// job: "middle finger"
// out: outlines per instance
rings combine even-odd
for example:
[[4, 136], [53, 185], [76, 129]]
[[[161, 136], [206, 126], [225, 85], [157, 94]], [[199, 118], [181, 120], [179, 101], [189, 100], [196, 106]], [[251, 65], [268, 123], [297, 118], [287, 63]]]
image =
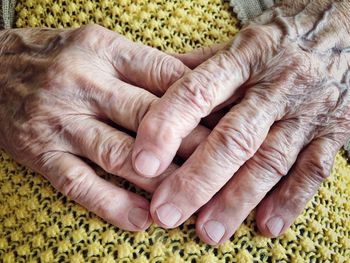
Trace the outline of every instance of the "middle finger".
[[127, 134], [91, 117], [87, 117], [86, 119], [74, 122], [74, 120], [71, 125], [66, 126], [64, 136], [70, 145], [70, 150], [73, 154], [87, 158], [98, 165], [106, 171], [112, 174], [117, 175], [133, 183], [147, 191], [153, 192], [155, 188], [166, 175], [166, 174], [175, 169], [175, 165], [171, 165], [168, 170], [159, 177], [151, 180], [148, 178], [141, 178], [132, 169], [130, 154], [134, 143], [134, 138]]
[[[153, 103], [159, 98], [148, 91], [137, 87], [114, 78], [109, 78], [106, 76], [103, 81], [94, 82], [94, 80], [90, 80], [87, 86], [94, 87], [91, 96], [90, 107], [92, 108], [92, 112], [98, 116], [110, 120], [116, 124], [132, 132], [136, 132], [141, 121]], [[185, 137], [177, 153], [181, 158], [186, 158], [192, 154], [199, 144], [202, 141], [209, 135], [210, 130], [199, 124], [187, 137]]]
[[174, 227], [179, 225], [183, 222], [198, 209], [212, 198], [229, 180], [236, 171], [249, 159], [253, 156], [255, 152], [260, 146], [266, 137], [271, 126], [278, 117], [279, 110], [276, 108], [282, 106], [274, 103], [267, 103], [261, 96], [248, 96], [244, 100], [233, 108], [219, 123], [211, 133], [206, 141], [202, 143], [185, 163], [183, 166], [161, 183], [153, 196], [151, 207], [151, 213], [154, 220], [160, 225], [164, 227]]
[[225, 186], [203, 209], [200, 213], [197, 222], [197, 233], [202, 239], [211, 244], [221, 243], [229, 238], [253, 209], [263, 198], [278, 182], [281, 178], [287, 174], [289, 170], [296, 160], [301, 149], [310, 141], [312, 126], [304, 127], [302, 121], [294, 120], [285, 121], [274, 124], [267, 138], [254, 156], [246, 162], [229, 182]]

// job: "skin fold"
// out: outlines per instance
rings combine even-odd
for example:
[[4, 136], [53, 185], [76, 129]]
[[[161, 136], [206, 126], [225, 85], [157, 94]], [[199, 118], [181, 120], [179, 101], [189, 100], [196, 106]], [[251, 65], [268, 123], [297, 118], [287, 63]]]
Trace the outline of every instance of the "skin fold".
[[197, 211], [199, 212], [196, 224], [197, 233], [203, 241], [214, 245], [228, 240], [250, 212], [257, 207], [256, 219], [259, 230], [266, 236], [275, 237], [283, 233], [292, 223], [315, 193], [324, 179], [329, 175], [335, 154], [350, 136], [350, 65], [350, 38], [349, 1], [286, 1], [272, 8], [243, 28], [230, 44], [225, 46], [216, 54], [174, 83], [160, 100], [155, 102], [140, 123], [132, 154], [133, 168], [142, 177], [155, 178], [168, 167], [182, 142], [201, 121], [214, 111], [229, 105], [233, 105], [215, 126], [210, 134], [198, 147], [182, 166], [164, 179], [153, 195], [150, 209], [152, 217], [156, 223], [165, 228], [177, 227]]

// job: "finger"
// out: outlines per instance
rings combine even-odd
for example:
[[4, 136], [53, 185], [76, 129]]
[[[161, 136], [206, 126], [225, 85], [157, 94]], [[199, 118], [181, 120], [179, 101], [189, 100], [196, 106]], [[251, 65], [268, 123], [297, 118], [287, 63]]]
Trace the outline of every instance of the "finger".
[[114, 73], [122, 80], [131, 84], [144, 88], [157, 95], [162, 95], [167, 88], [178, 79], [182, 77], [185, 72], [189, 70], [181, 61], [156, 49], [140, 44], [132, 42], [123, 36], [115, 32], [94, 24], [92, 25], [87, 25], [73, 31], [70, 42], [75, 43], [79, 43], [79, 45], [86, 45], [102, 58], [111, 63], [111, 66], [115, 69]]
[[[151, 178], [141, 178], [133, 171], [131, 163], [131, 150], [135, 139], [121, 131], [115, 129], [108, 125], [92, 118], [86, 118], [85, 120], [81, 120], [78, 122], [74, 122], [70, 126], [66, 127], [64, 135], [66, 140], [70, 146], [70, 150], [73, 154], [87, 158], [98, 165], [107, 172], [121, 177], [133, 183], [146, 191], [152, 192], [161, 181], [165, 175], [163, 175], [158, 178], [153, 178], [154, 180], [150, 180]], [[174, 167], [170, 167], [170, 171], [174, 169]]]
[[295, 165], [286, 178], [280, 182], [277, 186], [259, 205], [257, 210], [256, 219], [259, 230], [263, 235], [271, 237], [277, 237], [287, 230], [296, 218], [303, 210], [309, 200], [315, 195], [321, 184], [329, 175], [337, 152], [340, 148], [340, 144], [329, 138], [323, 137], [315, 140], [301, 153]]
[[137, 87], [115, 78], [114, 76], [105, 76], [97, 80], [92, 78], [88, 80], [89, 84], [83, 86], [90, 86], [92, 91], [88, 90], [92, 98], [90, 101], [90, 106], [95, 114], [105, 119], [108, 119], [112, 121], [116, 124], [130, 131], [136, 132], [140, 122], [151, 106], [159, 98], [146, 90]]
[[216, 44], [208, 47], [204, 47], [196, 49], [188, 53], [183, 54], [179, 54], [173, 53], [171, 55], [176, 58], [178, 59], [188, 67], [191, 69], [195, 68], [213, 56], [219, 51], [225, 49], [228, 45], [228, 43], [225, 43], [221, 44]]
[[172, 84], [183, 76], [183, 75], [190, 70], [178, 59], [172, 56], [162, 52], [157, 49], [147, 46], [131, 42], [127, 38], [123, 39], [122, 52], [118, 53], [115, 59], [115, 65], [119, 74], [121, 74], [123, 80], [134, 85], [145, 89], [158, 96], [162, 96], [165, 92]]
[[77, 157], [67, 153], [52, 153], [50, 156], [46, 155], [46, 161], [40, 172], [45, 175], [55, 188], [75, 201], [96, 214], [110, 223], [124, 230], [135, 231], [145, 230], [151, 223], [151, 219], [149, 215], [149, 206], [148, 201], [144, 198], [120, 188], [106, 181], [97, 175], [90, 167]]
[[[93, 99], [91, 104], [92, 110], [95, 114], [104, 118], [112, 120], [116, 124], [130, 131], [135, 132], [137, 131], [139, 124], [151, 106], [158, 98], [149, 92], [114, 78], [105, 77], [97, 82], [93, 79], [89, 80], [89, 86], [93, 87], [96, 86], [91, 92]], [[183, 158], [187, 159], [197, 147], [208, 135], [210, 130], [200, 125], [198, 125], [184, 140], [177, 153]]]
[[[271, 108], [274, 104], [260, 102], [256, 104], [247, 99], [236, 106], [223, 118], [211, 133], [206, 141], [202, 143], [186, 162], [173, 174], [163, 181], [154, 194], [151, 204], [151, 213], [154, 220], [163, 227], [172, 227], [177, 226], [183, 222], [198, 209], [210, 200], [229, 180], [232, 176], [247, 160], [251, 158], [264, 140], [270, 128], [276, 117], [273, 113], [277, 111]], [[167, 211], [171, 209], [178, 216], [175, 218], [167, 218]]]
[[[117, 130], [106, 124], [97, 120], [89, 118], [79, 122], [65, 129], [65, 137], [69, 142], [71, 146], [71, 152], [77, 155], [87, 158], [98, 165], [107, 172], [121, 177], [133, 183], [143, 189], [149, 192], [153, 192], [163, 179], [166, 177], [178, 167], [173, 164], [157, 178], [151, 178], [141, 177], [137, 175], [132, 167], [131, 158], [131, 152], [134, 142], [134, 138], [124, 132]], [[207, 133], [207, 129], [203, 128], [200, 128], [195, 130], [198, 134], [194, 133], [191, 135], [193, 139], [189, 138], [192, 142], [187, 145], [182, 147], [182, 156], [189, 154], [196, 148], [198, 143], [204, 139]]]
[[139, 127], [134, 149], [133, 154], [133, 164], [136, 171], [141, 175], [150, 177], [159, 175], [171, 162], [183, 138], [187, 136], [199, 123], [202, 118], [207, 116], [217, 106], [223, 103], [235, 94], [235, 91], [248, 79], [251, 60], [241, 55], [238, 48], [237, 53], [233, 54], [228, 51], [221, 51], [207, 61], [203, 63], [191, 72], [187, 74], [173, 85], [160, 100], [153, 104], [151, 108], [142, 121]]
[[310, 141], [311, 127], [303, 125], [303, 121], [291, 120], [278, 122], [272, 127], [267, 138], [254, 156], [243, 165], [240, 169], [210, 202], [206, 204], [200, 213], [197, 222], [197, 232], [201, 239], [210, 244], [215, 244], [223, 242], [231, 237], [236, 230], [252, 210], [289, 170], [292, 166], [304, 145]]

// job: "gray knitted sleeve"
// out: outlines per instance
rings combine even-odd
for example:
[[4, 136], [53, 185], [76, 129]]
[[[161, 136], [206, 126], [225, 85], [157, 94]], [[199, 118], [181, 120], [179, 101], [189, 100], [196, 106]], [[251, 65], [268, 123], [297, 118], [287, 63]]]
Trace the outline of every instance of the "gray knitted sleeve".
[[16, 1], [17, 0], [0, 0], [0, 29], [7, 29], [13, 27], [15, 9]]
[[259, 15], [265, 10], [273, 6], [276, 1], [272, 0], [228, 0], [234, 11], [237, 15], [238, 19], [244, 24], [246, 23], [253, 18]]

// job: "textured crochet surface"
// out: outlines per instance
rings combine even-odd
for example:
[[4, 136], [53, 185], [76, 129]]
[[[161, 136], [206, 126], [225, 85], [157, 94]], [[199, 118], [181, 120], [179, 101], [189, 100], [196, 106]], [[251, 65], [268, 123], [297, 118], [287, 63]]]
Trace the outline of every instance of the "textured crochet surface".
[[[172, 230], [165, 230], [154, 225], [144, 232], [134, 233], [123, 231], [108, 224], [60, 194], [42, 177], [17, 164], [4, 152], [0, 150], [0, 262], [74, 262], [242, 262], [350, 262], [350, 167], [341, 153], [338, 154], [331, 177], [324, 182], [319, 192], [309, 203], [306, 209], [284, 236], [276, 239], [270, 239], [258, 236], [252, 213], [229, 241], [217, 247], [211, 247], [200, 242], [195, 233], [194, 217], [180, 227]], [[104, 0], [93, 2], [82, 0], [66, 1], [28, 0], [19, 2], [17, 6], [17, 26], [73, 27], [90, 22], [94, 22], [115, 30], [136, 41], [157, 47], [163, 50], [182, 52], [198, 47], [227, 40], [237, 32], [236, 21], [227, 5], [220, 0], [180, 0], [174, 1], [158, 0], [154, 1], [130, 0], [109, 1]], [[102, 176], [134, 191], [138, 191], [131, 184], [99, 171]]]

